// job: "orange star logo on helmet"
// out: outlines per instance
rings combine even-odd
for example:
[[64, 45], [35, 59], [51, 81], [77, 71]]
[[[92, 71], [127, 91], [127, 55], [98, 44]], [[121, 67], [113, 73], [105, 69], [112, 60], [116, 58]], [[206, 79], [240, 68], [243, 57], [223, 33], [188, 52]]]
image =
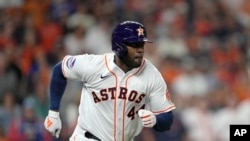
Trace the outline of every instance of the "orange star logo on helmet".
[[144, 29], [140, 27], [136, 30], [138, 31], [138, 36], [144, 35]]

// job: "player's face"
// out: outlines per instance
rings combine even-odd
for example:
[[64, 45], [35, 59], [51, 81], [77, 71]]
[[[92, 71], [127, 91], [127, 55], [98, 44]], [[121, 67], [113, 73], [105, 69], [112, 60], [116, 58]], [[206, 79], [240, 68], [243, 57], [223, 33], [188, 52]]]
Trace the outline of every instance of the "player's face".
[[122, 57], [122, 61], [130, 68], [136, 68], [140, 66], [143, 60], [144, 52], [144, 44], [146, 43], [142, 42], [138, 42], [140, 43], [135, 43], [127, 44], [127, 49], [128, 51], [126, 56]]

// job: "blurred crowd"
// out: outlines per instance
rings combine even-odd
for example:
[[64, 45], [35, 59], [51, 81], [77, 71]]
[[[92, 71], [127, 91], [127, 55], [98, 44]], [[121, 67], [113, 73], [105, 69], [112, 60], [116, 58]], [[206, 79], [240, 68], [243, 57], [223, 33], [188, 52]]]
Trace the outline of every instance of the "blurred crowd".
[[145, 57], [158, 67], [167, 83], [173, 101], [177, 107], [174, 111], [175, 119], [171, 131], [160, 133], [145, 128], [141, 134], [135, 139], [138, 141], [229, 141], [229, 124], [250, 124], [250, 0], [244, 0], [0, 0], [0, 141], [66, 141], [72, 132], [76, 122], [81, 86], [79, 82], [69, 81], [61, 106], [61, 116], [63, 123], [63, 129], [59, 139], [52, 138], [45, 130], [43, 126], [43, 121], [48, 112], [49, 100], [49, 86], [52, 67], [67, 54], [73, 55], [87, 53], [99, 54], [111, 52], [110, 36], [115, 25], [123, 20], [135, 20], [144, 24], [148, 33], [148, 37], [155, 42], [151, 44], [146, 44], [145, 51]]

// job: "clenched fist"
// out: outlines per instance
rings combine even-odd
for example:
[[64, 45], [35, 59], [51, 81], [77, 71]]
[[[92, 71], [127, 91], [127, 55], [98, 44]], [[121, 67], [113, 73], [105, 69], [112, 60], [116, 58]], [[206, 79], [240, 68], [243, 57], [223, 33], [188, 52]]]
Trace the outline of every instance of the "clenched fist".
[[153, 127], [156, 123], [156, 118], [154, 114], [150, 111], [142, 109], [138, 111], [138, 114], [141, 119], [142, 123], [143, 126], [146, 127]]
[[54, 136], [56, 136], [56, 138], [58, 138], [61, 131], [62, 125], [61, 120], [59, 116], [59, 112], [54, 111], [50, 110], [49, 111], [48, 116], [46, 118], [44, 122], [44, 125], [47, 130]]

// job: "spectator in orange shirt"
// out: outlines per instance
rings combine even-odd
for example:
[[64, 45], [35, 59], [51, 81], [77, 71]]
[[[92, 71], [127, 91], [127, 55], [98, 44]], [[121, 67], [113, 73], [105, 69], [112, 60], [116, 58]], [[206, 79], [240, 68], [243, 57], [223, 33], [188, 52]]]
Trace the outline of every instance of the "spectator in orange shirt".
[[25, 0], [25, 1], [22, 7], [21, 8], [24, 14], [27, 15], [31, 15], [34, 19], [35, 28], [36, 27], [40, 27], [43, 23], [45, 18], [48, 14], [47, 12], [50, 4], [50, 0]]

